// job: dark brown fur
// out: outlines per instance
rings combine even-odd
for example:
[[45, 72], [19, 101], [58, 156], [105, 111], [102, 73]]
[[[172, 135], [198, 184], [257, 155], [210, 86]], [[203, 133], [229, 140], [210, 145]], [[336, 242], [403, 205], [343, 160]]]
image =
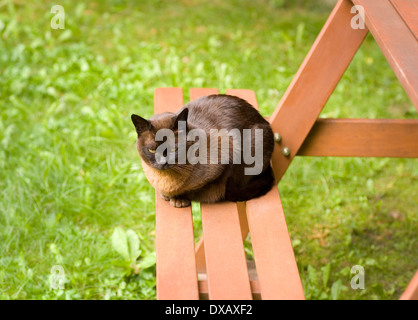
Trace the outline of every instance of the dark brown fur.
[[[157, 114], [147, 120], [132, 114], [132, 120], [138, 133], [137, 148], [142, 160], [144, 170], [149, 181], [159, 192], [162, 198], [170, 202], [173, 206], [181, 207], [190, 205], [190, 201], [197, 201], [205, 203], [211, 203], [224, 200], [233, 201], [245, 201], [263, 195], [269, 191], [274, 183], [274, 178], [270, 164], [270, 160], [274, 145], [273, 134], [268, 122], [249, 104], [244, 100], [233, 96], [223, 95], [210, 95], [190, 102], [176, 113], [167, 113]], [[230, 163], [206, 164], [177, 164], [161, 165], [156, 162], [155, 155], [146, 150], [151, 149], [156, 149], [161, 142], [155, 141], [155, 135], [158, 130], [164, 128], [172, 129], [175, 133], [176, 143], [178, 138], [177, 130], [179, 121], [187, 121], [187, 131], [197, 128], [202, 129], [207, 133], [207, 145], [209, 149], [209, 135], [210, 129], [222, 129], [230, 130], [236, 128], [242, 133], [242, 129], [263, 129], [263, 168], [260, 175], [244, 175], [244, 167], [253, 167], [244, 163], [238, 164], [232, 164], [232, 141], [230, 145]], [[195, 142], [187, 142], [187, 149]], [[252, 148], [254, 155], [254, 144]], [[208, 149], [208, 157], [210, 153]]]

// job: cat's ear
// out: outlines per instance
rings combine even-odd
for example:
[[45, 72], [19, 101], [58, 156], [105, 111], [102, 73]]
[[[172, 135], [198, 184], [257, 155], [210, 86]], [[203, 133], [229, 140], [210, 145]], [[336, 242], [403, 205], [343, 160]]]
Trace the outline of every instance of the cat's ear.
[[178, 128], [178, 124], [180, 120], [181, 121], [187, 122], [188, 114], [189, 110], [188, 108], [184, 108], [176, 117], [174, 123], [174, 127], [177, 128]]
[[131, 119], [135, 127], [137, 133], [140, 135], [151, 128], [151, 123], [147, 120], [137, 115], [133, 114], [131, 115]]

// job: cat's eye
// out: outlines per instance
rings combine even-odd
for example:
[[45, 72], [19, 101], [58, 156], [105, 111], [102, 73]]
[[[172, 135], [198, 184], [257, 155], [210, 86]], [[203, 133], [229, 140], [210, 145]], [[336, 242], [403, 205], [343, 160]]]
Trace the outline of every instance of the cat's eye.
[[177, 147], [173, 148], [172, 147], [171, 152], [173, 152], [177, 151]]
[[157, 151], [154, 149], [148, 148], [148, 150], [150, 153], [154, 153]]

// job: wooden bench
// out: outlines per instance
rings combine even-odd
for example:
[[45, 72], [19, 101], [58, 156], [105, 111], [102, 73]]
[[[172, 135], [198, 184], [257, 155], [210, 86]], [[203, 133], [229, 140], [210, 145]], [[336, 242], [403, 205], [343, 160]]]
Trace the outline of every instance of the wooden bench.
[[[201, 203], [203, 237], [199, 242], [195, 251], [191, 207], [179, 209], [170, 206], [169, 203], [156, 196], [157, 282], [157, 299], [197, 299], [198, 297], [216, 299], [249, 299], [262, 297], [266, 299], [302, 299], [304, 295], [281, 204], [278, 190], [275, 186], [266, 196], [243, 203], [227, 202], [209, 205]], [[176, 111], [183, 105], [183, 93], [181, 88], [158, 88], [155, 93], [155, 112]], [[250, 279], [245, 256], [243, 242], [250, 228], [258, 278]], [[257, 103], [254, 92], [249, 90], [227, 90], [227, 94], [235, 95], [245, 99], [257, 108]], [[190, 95], [192, 100], [205, 95], [219, 93], [214, 89], [190, 89]]]
[[[418, 157], [418, 121], [401, 119], [317, 119], [321, 111], [368, 32], [371, 32], [412, 102], [418, 110], [418, 3], [412, 0], [340, 0], [337, 4], [272, 116], [268, 119], [276, 135], [276, 144], [272, 159], [276, 180], [280, 180], [295, 156]], [[278, 190], [275, 186], [267, 195], [244, 203], [227, 202], [210, 205], [202, 204], [201, 209], [203, 235], [195, 249], [191, 208], [174, 208], [156, 195], [157, 299], [305, 299], [282, 207]], [[184, 105], [182, 88], [158, 88], [155, 92], [155, 113], [170, 111], [174, 112]], [[366, 29], [353, 29], [351, 25], [353, 4], [364, 6], [366, 17]], [[243, 243], [250, 232], [255, 262], [255, 270], [247, 266]], [[257, 108], [255, 93], [249, 90], [227, 90], [225, 93], [242, 97]], [[401, 299], [418, 298], [418, 276], [416, 275]], [[218, 93], [217, 89], [190, 89], [191, 100], [204, 95]]]

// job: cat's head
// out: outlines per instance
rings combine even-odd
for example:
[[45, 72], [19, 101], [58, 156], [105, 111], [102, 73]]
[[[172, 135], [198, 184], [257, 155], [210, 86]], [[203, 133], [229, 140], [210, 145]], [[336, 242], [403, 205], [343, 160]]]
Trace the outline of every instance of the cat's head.
[[[183, 147], [179, 143], [179, 134], [186, 134], [187, 123], [188, 109], [186, 108], [176, 114], [168, 112], [154, 115], [148, 120], [134, 114], [130, 115], [138, 135], [137, 144], [137, 149], [142, 159], [150, 166], [159, 170], [163, 170], [177, 168], [178, 170], [177, 162], [179, 151], [178, 147]], [[161, 135], [165, 135], [167, 133], [166, 139], [160, 139]]]

